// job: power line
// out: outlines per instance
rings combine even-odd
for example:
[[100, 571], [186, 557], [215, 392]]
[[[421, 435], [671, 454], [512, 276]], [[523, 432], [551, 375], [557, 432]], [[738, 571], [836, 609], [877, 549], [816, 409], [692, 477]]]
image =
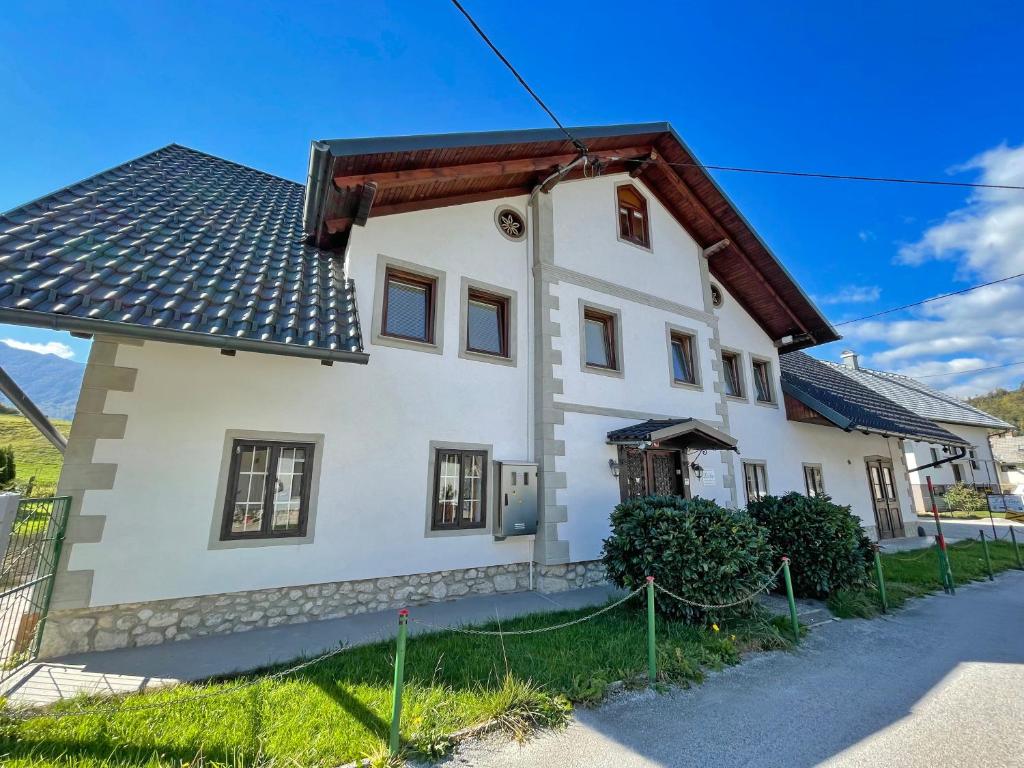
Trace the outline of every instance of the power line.
[[[925, 179], [912, 179], [908, 178], [834, 174], [819, 172], [807, 172], [704, 164], [695, 162], [671, 162], [663, 160], [658, 161], [666, 165], [682, 167], [688, 167], [729, 172], [835, 180], [857, 181], [902, 184], [993, 189], [1024, 191], [1024, 186], [1016, 185], [1004, 185]], [[628, 159], [627, 162], [648, 162], [642, 159]]]
[[967, 293], [974, 290], [985, 287], [1024, 277], [1024, 273], [1019, 273], [1014, 275], [972, 286], [959, 290], [942, 294], [915, 302], [884, 310], [858, 318], [843, 321], [833, 324], [836, 326], [840, 326], [863, 321], [928, 303], [942, 299]]
[[469, 13], [458, 0], [451, 0], [453, 4], [462, 14], [482, 39], [502, 62], [508, 68], [523, 87], [548, 115], [579, 151], [587, 154], [587, 147], [568, 131], [552, 111], [529, 85], [509, 61], [489, 38]]
[[1024, 365], [1024, 360], [999, 365], [983, 367], [958, 371], [953, 371], [941, 373], [915, 376], [913, 378], [918, 379], [957, 375], [1000, 369], [1006, 368], [1019, 365]]

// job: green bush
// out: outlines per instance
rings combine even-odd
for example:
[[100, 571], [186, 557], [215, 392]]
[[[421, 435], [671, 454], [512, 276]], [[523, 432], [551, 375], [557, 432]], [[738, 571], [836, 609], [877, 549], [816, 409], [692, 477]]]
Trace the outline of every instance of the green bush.
[[793, 492], [781, 497], [769, 496], [748, 505], [748, 513], [767, 530], [768, 540], [776, 557], [787, 556], [791, 559], [791, 571], [795, 595], [802, 597], [824, 598], [836, 591], [865, 583], [868, 576], [867, 568], [873, 560], [873, 546], [866, 536], [858, 518], [849, 507], [835, 504], [826, 496], [809, 497]]
[[[744, 513], [725, 509], [712, 501], [698, 498], [686, 499], [674, 496], [650, 496], [622, 502], [611, 514], [612, 534], [604, 542], [603, 561], [609, 579], [618, 586], [632, 590], [644, 585], [647, 575], [653, 576], [658, 584], [674, 593], [703, 604], [725, 604], [749, 594], [767, 582], [775, 570], [765, 531]], [[704, 623], [725, 615], [741, 615], [749, 612], [753, 602], [747, 602], [726, 614], [721, 611], [707, 611], [681, 602], [661, 593], [656, 593], [656, 606], [660, 614], [670, 618]]]
[[986, 497], [975, 489], [957, 482], [944, 493], [943, 498], [951, 511], [968, 512], [974, 512], [987, 511], [988, 507]]
[[12, 446], [9, 445], [4, 448], [0, 448], [0, 488], [12, 484], [15, 479], [17, 471], [15, 456]]

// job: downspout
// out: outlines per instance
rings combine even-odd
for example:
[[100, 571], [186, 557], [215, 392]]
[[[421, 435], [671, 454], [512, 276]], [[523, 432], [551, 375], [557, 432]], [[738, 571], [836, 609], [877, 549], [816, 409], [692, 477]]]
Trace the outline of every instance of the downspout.
[[956, 449], [960, 452], [958, 455], [954, 455], [910, 469], [908, 469], [908, 472], [917, 472], [923, 470], [940, 466], [963, 458], [967, 455], [968, 449], [965, 447], [960, 447]]
[[331, 153], [328, 145], [314, 140], [311, 144], [303, 212], [303, 224], [304, 234], [314, 242], [319, 238], [323, 214], [323, 199], [330, 185], [324, 183], [326, 174], [330, 166]]
[[0, 390], [14, 405], [63, 456], [67, 446], [67, 441], [29, 397], [20, 388], [0, 365]]

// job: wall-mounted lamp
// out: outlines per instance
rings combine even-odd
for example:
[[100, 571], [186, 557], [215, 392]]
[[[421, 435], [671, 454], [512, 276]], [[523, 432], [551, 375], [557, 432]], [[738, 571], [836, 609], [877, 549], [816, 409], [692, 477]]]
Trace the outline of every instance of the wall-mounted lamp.
[[690, 465], [691, 470], [693, 471], [694, 475], [698, 480], [702, 478], [704, 471], [703, 467], [694, 461]]
[[620, 471], [620, 464], [614, 459], [609, 458], [608, 462], [609, 468], [611, 472], [612, 476], [618, 478]]

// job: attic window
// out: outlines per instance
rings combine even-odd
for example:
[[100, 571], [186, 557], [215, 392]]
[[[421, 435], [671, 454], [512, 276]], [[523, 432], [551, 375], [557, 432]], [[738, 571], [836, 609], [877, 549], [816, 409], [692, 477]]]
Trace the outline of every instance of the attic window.
[[645, 199], [633, 185], [623, 185], [616, 188], [619, 232], [620, 238], [627, 241], [646, 248], [650, 247], [648, 216], [647, 204]]
[[525, 239], [526, 233], [526, 225], [524, 217], [516, 210], [510, 207], [504, 206], [495, 210], [495, 223], [498, 229], [504, 237], [514, 242], [521, 242]]
[[710, 287], [713, 307], [718, 308], [722, 306], [723, 302], [723, 295], [719, 286], [712, 284]]

